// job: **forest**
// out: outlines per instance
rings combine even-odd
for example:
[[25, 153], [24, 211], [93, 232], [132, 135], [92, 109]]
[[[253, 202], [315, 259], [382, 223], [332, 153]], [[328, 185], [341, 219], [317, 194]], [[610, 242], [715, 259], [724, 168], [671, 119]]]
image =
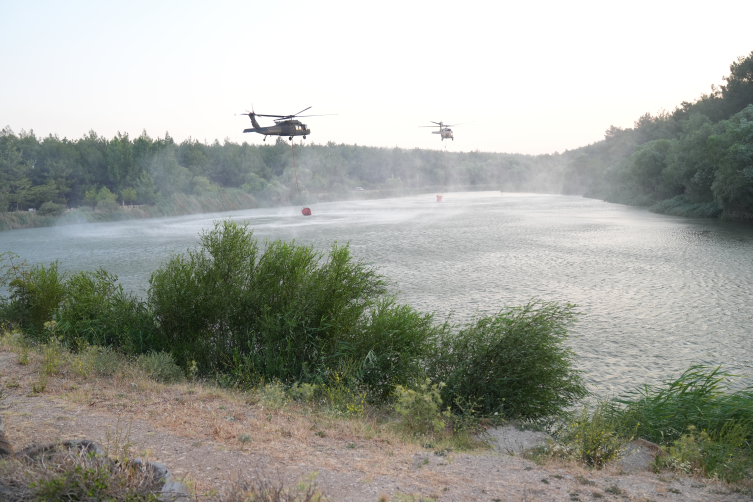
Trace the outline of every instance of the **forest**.
[[290, 145], [284, 140], [258, 146], [230, 141], [203, 143], [190, 138], [178, 144], [167, 132], [163, 137], [152, 138], [145, 131], [135, 139], [122, 132], [109, 140], [92, 131], [80, 139], [71, 140], [53, 135], [40, 139], [32, 131], [15, 133], [9, 126], [0, 131], [0, 214], [0, 229], [53, 224], [62, 214], [70, 221], [89, 221], [349, 199], [358, 196], [391, 196], [433, 190], [442, 185], [465, 190], [488, 189], [581, 195], [617, 203], [648, 206], [655, 212], [700, 217], [753, 221], [753, 52], [734, 61], [723, 83], [692, 102], [683, 102], [674, 110], [642, 115], [631, 128], [610, 127], [601, 141], [562, 153], [538, 155], [370, 147], [354, 145], [298, 143], [295, 150], [296, 171]]
[[724, 85], [711, 87], [711, 91], [692, 102], [683, 102], [671, 112], [662, 110], [655, 115], [645, 114], [636, 121], [633, 128], [609, 127], [602, 141], [568, 152], [569, 157], [564, 172], [563, 193], [580, 194], [617, 203], [651, 207], [654, 212], [696, 217], [720, 217], [734, 220], [753, 221], [753, 51], [746, 57], [741, 57], [732, 63]]

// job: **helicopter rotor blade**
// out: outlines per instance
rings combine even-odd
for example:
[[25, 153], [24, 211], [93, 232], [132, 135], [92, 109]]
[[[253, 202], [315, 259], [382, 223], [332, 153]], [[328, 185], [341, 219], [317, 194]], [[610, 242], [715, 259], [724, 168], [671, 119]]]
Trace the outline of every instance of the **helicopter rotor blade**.
[[291, 117], [294, 117], [307, 110], [311, 108], [313, 106], [310, 106], [302, 110], [295, 114], [291, 115]]
[[318, 114], [314, 115], [303, 115], [300, 116], [298, 115], [293, 116], [299, 118], [307, 117], [326, 116], [330, 116], [337, 115], [339, 114]]

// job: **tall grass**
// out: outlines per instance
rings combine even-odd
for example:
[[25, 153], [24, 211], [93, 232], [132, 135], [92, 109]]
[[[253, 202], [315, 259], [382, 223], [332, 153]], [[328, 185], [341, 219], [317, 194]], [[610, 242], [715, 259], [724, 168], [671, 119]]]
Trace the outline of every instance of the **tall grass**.
[[661, 385], [645, 385], [613, 401], [610, 412], [612, 418], [635, 430], [637, 436], [663, 445], [670, 455], [662, 461], [663, 465], [676, 468], [688, 473], [696, 472], [733, 481], [749, 478], [753, 472], [753, 384], [733, 391], [730, 386], [733, 375], [716, 368], [697, 365], [691, 367], [676, 379], [664, 381]]
[[719, 433], [730, 423], [739, 423], [749, 431], [745, 441], [753, 441], [753, 386], [732, 392], [729, 385], [733, 375], [721, 370], [721, 367], [711, 368], [700, 365], [694, 365], [677, 378], [668, 380], [659, 385], [644, 385], [614, 400], [613, 414], [622, 416], [637, 426], [636, 434], [645, 439], [661, 444], [667, 444], [681, 437], [690, 425], [713, 434]]

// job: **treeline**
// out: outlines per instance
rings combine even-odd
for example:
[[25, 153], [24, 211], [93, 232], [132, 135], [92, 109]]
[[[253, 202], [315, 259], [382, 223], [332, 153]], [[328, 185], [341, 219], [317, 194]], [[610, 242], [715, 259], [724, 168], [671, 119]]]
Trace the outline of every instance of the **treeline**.
[[[7, 127], [0, 132], [0, 212], [38, 210], [44, 214], [57, 215], [67, 208], [90, 207], [103, 212], [114, 211], [118, 205], [154, 205], [177, 194], [201, 196], [237, 189], [251, 195], [262, 205], [291, 203], [298, 195], [290, 145], [281, 138], [275, 144], [258, 146], [225, 142], [204, 143], [190, 139], [177, 144], [167, 133], [163, 138], [152, 139], [145, 131], [136, 139], [120, 133], [110, 140], [92, 132], [77, 140], [61, 139], [53, 135], [40, 139], [31, 132], [15, 133]], [[560, 191], [563, 162], [560, 155], [536, 156], [474, 152], [454, 153], [437, 150], [362, 147], [355, 145], [329, 143], [325, 145], [297, 144], [295, 152], [299, 188], [305, 193], [331, 200], [345, 198], [358, 187], [366, 189], [412, 189], [437, 185], [493, 186], [510, 190]]]
[[703, 95], [694, 102], [684, 102], [672, 112], [662, 111], [653, 116], [647, 113], [636, 121], [633, 128], [610, 127], [602, 141], [568, 152], [570, 158], [564, 171], [564, 193], [583, 193], [587, 196], [624, 204], [652, 206], [653, 211], [686, 216], [715, 217], [751, 221], [753, 217], [753, 51], [746, 57], [741, 57], [731, 64], [729, 76], [725, 77], [725, 85], [712, 87], [712, 92]]
[[[91, 212], [69, 216], [70, 221], [139, 217], [135, 213], [119, 214], [118, 205], [165, 206], [144, 214], [183, 214], [176, 207], [176, 196], [187, 196], [192, 207], [206, 206], [200, 200], [245, 200], [248, 207], [348, 199], [357, 187], [382, 191], [375, 195], [393, 195], [440, 186], [578, 194], [619, 203], [651, 206], [654, 211], [681, 215], [753, 220], [753, 57], [752, 53], [733, 62], [725, 83], [691, 103], [684, 102], [672, 112], [642, 115], [632, 128], [609, 127], [602, 141], [560, 154], [532, 155], [370, 147], [337, 143], [296, 145], [297, 187], [290, 144], [283, 140], [258, 146], [228, 141], [204, 143], [191, 139], [178, 143], [169, 136], [153, 139], [145, 132], [135, 139], [120, 133], [110, 140], [92, 132], [75, 141], [51, 135], [40, 139], [31, 132], [14, 133], [8, 126], [0, 132], [0, 213], [15, 212], [37, 210], [40, 216], [55, 217], [74, 207]], [[0, 215], [6, 229], [33, 224], [9, 222], [8, 215]]]

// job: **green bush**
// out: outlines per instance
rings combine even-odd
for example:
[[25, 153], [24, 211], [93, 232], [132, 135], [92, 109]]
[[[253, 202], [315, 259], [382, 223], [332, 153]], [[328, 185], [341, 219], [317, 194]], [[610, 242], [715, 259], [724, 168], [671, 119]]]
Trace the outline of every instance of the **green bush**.
[[740, 423], [748, 432], [745, 440], [749, 445], [753, 440], [753, 389], [750, 385], [734, 392], [730, 390], [730, 383], [733, 376], [721, 370], [721, 367], [711, 368], [701, 365], [696, 365], [691, 367], [676, 379], [666, 380], [659, 385], [644, 385], [613, 401], [612, 413], [637, 426], [637, 435], [651, 441], [661, 444], [668, 444], [680, 438], [691, 425], [710, 434], [719, 434], [725, 426], [731, 423]]
[[183, 380], [184, 374], [181, 368], [175, 364], [171, 354], [166, 352], [152, 352], [142, 355], [138, 358], [138, 362], [141, 367], [149, 376], [155, 380], [166, 383], [173, 383]]
[[87, 349], [91, 366], [95, 373], [101, 376], [111, 376], [121, 369], [126, 361], [125, 357], [114, 349], [110, 347], [98, 347], [94, 346]]
[[428, 378], [414, 389], [408, 389], [397, 385], [395, 392], [397, 398], [395, 409], [401, 417], [401, 425], [408, 431], [415, 434], [430, 434], [440, 432], [445, 426], [442, 409], [443, 402], [440, 395], [440, 391], [444, 387], [444, 383], [433, 384]]
[[750, 476], [753, 465], [753, 387], [749, 386], [732, 391], [730, 385], [733, 376], [717, 368], [696, 365], [691, 367], [676, 379], [664, 381], [661, 385], [645, 385], [612, 402], [609, 411], [610, 415], [636, 430], [636, 435], [662, 445], [668, 453], [668, 457], [659, 461], [658, 466], [720, 478], [729, 481], [736, 481]]
[[592, 467], [601, 468], [611, 461], [615, 460], [633, 438], [632, 431], [625, 428], [623, 423], [609, 413], [610, 404], [600, 400], [591, 412], [585, 405], [579, 414], [576, 414], [558, 429], [558, 444], [554, 448], [554, 453], [563, 453], [567, 456]]
[[656, 457], [656, 467], [677, 470], [689, 475], [700, 475], [722, 479], [728, 482], [734, 482], [750, 478], [753, 459], [749, 448], [742, 448], [746, 443], [746, 436], [750, 433], [741, 424], [732, 422], [725, 425], [720, 432], [710, 434], [707, 430], [698, 431], [697, 427], [689, 426], [687, 432], [668, 446], [663, 447], [667, 454]]
[[58, 216], [64, 213], [66, 209], [64, 205], [51, 202], [47, 201], [41, 205], [38, 212], [43, 216]]
[[444, 381], [446, 385], [441, 392], [443, 401], [457, 410], [456, 399], [468, 400], [478, 404], [480, 413], [487, 416], [497, 413], [507, 418], [524, 419], [535, 419], [557, 415], [587, 394], [579, 371], [574, 368], [574, 355], [565, 343], [568, 338], [567, 330], [576, 314], [572, 304], [561, 306], [555, 303], [531, 301], [527, 305], [502, 311], [495, 316], [481, 317], [469, 323], [455, 334], [446, 329], [437, 340], [433, 357], [427, 363], [429, 377], [434, 381]]
[[65, 284], [65, 295], [56, 316], [58, 323], [58, 332], [63, 341], [70, 347], [75, 347], [83, 342], [90, 345], [111, 346], [128, 353], [144, 353], [151, 348], [151, 337], [156, 329], [152, 317], [145, 304], [132, 295], [124, 292], [121, 285], [117, 284], [117, 277], [100, 268], [93, 272], [79, 272], [70, 276]]
[[19, 261], [17, 256], [10, 253], [4, 253], [0, 258], [0, 286], [7, 285], [10, 294], [8, 298], [3, 300], [3, 312], [4, 320], [15, 323], [22, 328], [27, 335], [43, 341], [48, 334], [44, 328], [44, 324], [52, 319], [65, 295], [65, 286], [66, 276], [58, 271], [58, 261], [51, 263], [48, 268], [42, 265], [28, 266], [25, 261]]
[[182, 365], [194, 359], [203, 373], [233, 373], [238, 381], [252, 384], [272, 380], [320, 383], [326, 381], [332, 369], [338, 370], [349, 361], [362, 368], [363, 377], [381, 397], [388, 395], [395, 382], [407, 381], [417, 373], [432, 331], [431, 317], [418, 314], [408, 307], [396, 306], [386, 292], [386, 281], [370, 267], [352, 259], [348, 247], [333, 246], [326, 256], [310, 247], [280, 241], [268, 242], [262, 251], [246, 225], [223, 220], [201, 236], [199, 249], [175, 256], [151, 276], [149, 302], [159, 328], [159, 338], [154, 346], [155, 350], [169, 350]]

